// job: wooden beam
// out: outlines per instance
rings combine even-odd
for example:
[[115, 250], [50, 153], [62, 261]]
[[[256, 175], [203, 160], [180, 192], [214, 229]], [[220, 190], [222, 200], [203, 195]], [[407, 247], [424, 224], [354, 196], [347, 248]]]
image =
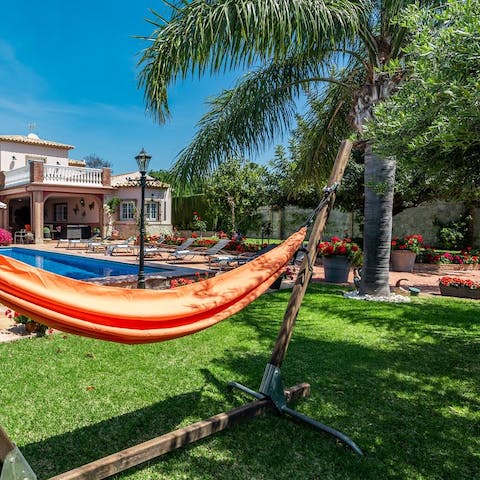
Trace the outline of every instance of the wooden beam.
[[[312, 273], [309, 266], [314, 265], [317, 255], [317, 248], [322, 236], [328, 217], [330, 211], [334, 203], [335, 195], [331, 195], [329, 205], [318, 214], [311, 232], [309, 240], [306, 254], [301, 265], [297, 279], [292, 291], [286, 310], [281, 328], [276, 340], [269, 363], [279, 368], [281, 367], [291, 338], [298, 313], [309, 283]], [[352, 147], [352, 142], [345, 140], [341, 143], [328, 183], [328, 187], [341, 182], [349, 157]]]
[[[82, 466], [51, 478], [50, 480], [96, 480], [105, 478], [192, 443], [237, 424], [265, 413], [273, 408], [269, 399], [256, 400], [238, 408], [214, 416], [168, 433], [156, 438]], [[308, 396], [310, 392], [310, 385], [303, 383], [285, 391], [286, 398], [291, 401]]]
[[4, 430], [0, 425], [0, 462], [2, 462], [3, 463], [8, 453], [13, 450], [15, 446], [8, 436]]

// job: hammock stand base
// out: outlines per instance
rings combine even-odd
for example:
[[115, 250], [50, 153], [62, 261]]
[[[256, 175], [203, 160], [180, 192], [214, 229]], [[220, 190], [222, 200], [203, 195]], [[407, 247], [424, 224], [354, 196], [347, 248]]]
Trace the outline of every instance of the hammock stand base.
[[[258, 392], [233, 381], [230, 385], [256, 398], [253, 402], [168, 433], [98, 460], [50, 478], [50, 480], [94, 480], [103, 479], [219, 432], [229, 427], [271, 411], [287, 416], [330, 434], [351, 448], [359, 455], [364, 455], [359, 447], [348, 437], [342, 433], [288, 407], [287, 403], [309, 395], [311, 385], [304, 383], [284, 391], [280, 371], [293, 330], [298, 312], [312, 274], [312, 267], [317, 255], [317, 248], [331, 208], [333, 206], [335, 189], [342, 177], [352, 146], [351, 142], [343, 141], [338, 152], [325, 195], [329, 203], [326, 209], [319, 212], [315, 221], [305, 255], [285, 313], [284, 318]], [[0, 461], [3, 465], [0, 476], [0, 480], [38, 480], [18, 449], [0, 426]]]
[[268, 399], [272, 402], [273, 406], [280, 415], [289, 416], [318, 430], [330, 434], [349, 447], [357, 454], [363, 455], [362, 451], [353, 440], [341, 432], [333, 428], [323, 424], [307, 416], [292, 409], [287, 406], [287, 399], [283, 385], [280, 369], [274, 365], [269, 363], [266, 367], [260, 387], [258, 392], [236, 382], [230, 382], [229, 386], [240, 390], [247, 394], [252, 396], [258, 400]]

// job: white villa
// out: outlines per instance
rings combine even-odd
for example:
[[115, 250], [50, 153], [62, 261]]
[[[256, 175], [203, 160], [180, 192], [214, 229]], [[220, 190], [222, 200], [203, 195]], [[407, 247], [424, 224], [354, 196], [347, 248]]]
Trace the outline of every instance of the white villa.
[[[69, 159], [69, 152], [73, 146], [42, 139], [31, 132], [28, 136], [14, 135], [0, 135], [0, 201], [8, 206], [0, 211], [0, 227], [11, 231], [13, 238], [18, 230], [27, 230], [33, 233], [35, 243], [43, 243], [45, 230], [51, 232], [52, 238], [89, 238], [94, 231], [100, 231], [104, 236], [108, 228], [116, 230], [119, 238], [126, 238], [138, 232], [137, 223], [141, 193], [138, 172], [112, 176], [109, 168], [95, 169], [86, 167], [84, 161]], [[159, 234], [172, 230], [171, 215], [172, 200], [170, 186], [147, 175], [145, 195], [146, 234]], [[114, 197], [118, 206], [113, 214], [108, 216], [105, 206]]]

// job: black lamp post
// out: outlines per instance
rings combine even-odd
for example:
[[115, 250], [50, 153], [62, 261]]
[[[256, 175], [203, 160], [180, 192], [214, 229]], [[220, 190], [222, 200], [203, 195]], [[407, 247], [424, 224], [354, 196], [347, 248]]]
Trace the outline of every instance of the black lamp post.
[[141, 175], [140, 179], [141, 191], [141, 200], [140, 223], [140, 232], [139, 245], [140, 249], [139, 256], [139, 267], [137, 283], [137, 288], [141, 289], [145, 289], [144, 255], [145, 255], [144, 249], [145, 239], [145, 198], [146, 178], [146, 174], [151, 157], [151, 156], [147, 154], [143, 148], [141, 151], [135, 158], [137, 162], [139, 171]]

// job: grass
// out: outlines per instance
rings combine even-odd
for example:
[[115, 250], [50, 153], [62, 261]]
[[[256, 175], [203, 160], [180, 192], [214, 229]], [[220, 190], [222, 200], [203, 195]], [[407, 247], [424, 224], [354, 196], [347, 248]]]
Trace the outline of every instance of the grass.
[[[478, 479], [480, 471], [480, 401], [479, 374], [480, 336], [479, 305], [474, 301], [444, 298], [416, 299], [409, 304], [380, 304], [343, 299], [337, 287], [313, 284], [304, 301], [282, 371], [285, 387], [306, 381], [312, 384], [312, 397], [297, 403], [296, 409], [349, 435], [366, 453], [362, 459], [327, 435], [274, 415], [260, 417], [116, 476], [121, 479], [279, 479]], [[127, 346], [60, 334], [53, 336], [0, 345], [0, 422], [16, 442], [41, 480], [174, 429], [245, 403], [242, 393], [230, 393], [225, 385], [232, 379], [257, 389], [279, 327], [289, 294], [288, 290], [264, 295], [238, 315], [198, 334], [169, 342], [139, 346]]]

